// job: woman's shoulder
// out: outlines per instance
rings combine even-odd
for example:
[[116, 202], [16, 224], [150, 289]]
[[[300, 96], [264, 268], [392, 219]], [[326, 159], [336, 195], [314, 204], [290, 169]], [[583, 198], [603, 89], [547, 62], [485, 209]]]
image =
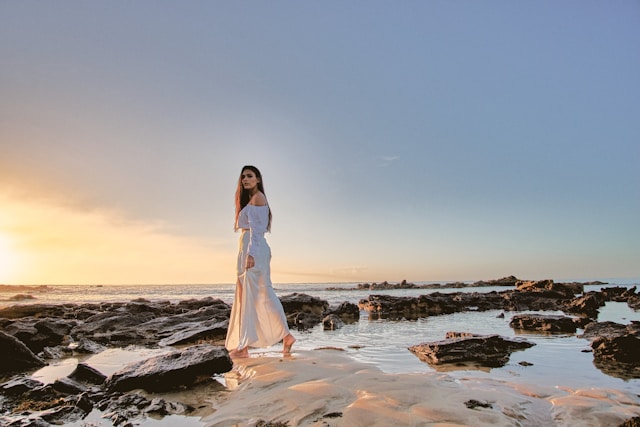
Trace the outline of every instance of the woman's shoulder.
[[266, 197], [262, 192], [258, 191], [257, 193], [253, 195], [249, 202], [249, 205], [256, 206], [265, 206], [267, 205], [267, 201]]

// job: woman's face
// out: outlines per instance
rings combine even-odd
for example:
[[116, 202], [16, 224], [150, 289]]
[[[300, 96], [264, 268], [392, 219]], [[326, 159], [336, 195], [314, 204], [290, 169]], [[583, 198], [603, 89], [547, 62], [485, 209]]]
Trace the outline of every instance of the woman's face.
[[251, 169], [246, 169], [242, 171], [241, 177], [241, 181], [244, 189], [252, 191], [257, 188], [259, 181], [256, 175]]

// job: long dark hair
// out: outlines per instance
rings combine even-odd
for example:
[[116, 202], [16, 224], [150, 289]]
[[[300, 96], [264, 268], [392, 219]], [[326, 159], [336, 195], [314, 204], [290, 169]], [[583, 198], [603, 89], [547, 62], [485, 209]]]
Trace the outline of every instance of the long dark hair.
[[[249, 165], [245, 165], [242, 169], [240, 175], [235, 196], [235, 222], [234, 229], [238, 230], [238, 217], [241, 211], [249, 202], [251, 198], [251, 195], [249, 191], [245, 190], [242, 184], [242, 175], [245, 170], [250, 170], [255, 174], [258, 179], [258, 185], [257, 183], [258, 190], [266, 196], [261, 172], [255, 166]], [[269, 209], [267, 230], [270, 231], [271, 227], [272, 216], [270, 206]]]

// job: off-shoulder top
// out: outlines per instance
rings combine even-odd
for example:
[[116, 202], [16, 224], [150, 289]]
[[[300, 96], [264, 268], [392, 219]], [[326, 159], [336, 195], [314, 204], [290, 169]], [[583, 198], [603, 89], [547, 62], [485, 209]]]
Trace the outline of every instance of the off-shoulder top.
[[243, 229], [248, 229], [250, 233], [250, 240], [248, 248], [248, 254], [252, 256], [256, 256], [256, 251], [260, 246], [259, 238], [261, 242], [268, 227], [269, 215], [269, 209], [268, 205], [253, 205], [247, 204], [240, 212], [238, 218], [237, 227]]

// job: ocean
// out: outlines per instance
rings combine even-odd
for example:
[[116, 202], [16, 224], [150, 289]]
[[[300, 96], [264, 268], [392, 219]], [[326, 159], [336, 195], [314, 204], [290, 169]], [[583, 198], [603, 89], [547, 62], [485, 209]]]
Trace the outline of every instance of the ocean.
[[[307, 331], [292, 331], [297, 339], [294, 349], [311, 350], [321, 347], [342, 347], [350, 357], [361, 362], [374, 365], [388, 373], [413, 373], [436, 372], [435, 368], [419, 360], [406, 348], [420, 343], [442, 340], [448, 331], [469, 332], [479, 334], [497, 334], [508, 337], [521, 336], [537, 344], [526, 350], [514, 352], [505, 366], [491, 369], [447, 369], [447, 374], [455, 379], [468, 378], [487, 378], [511, 382], [573, 389], [596, 387], [627, 391], [640, 395], [640, 379], [623, 379], [607, 375], [594, 366], [589, 341], [578, 337], [580, 330], [575, 334], [516, 334], [508, 323], [515, 312], [504, 312], [504, 317], [499, 317], [503, 310], [494, 311], [457, 313], [430, 317], [417, 320], [371, 320], [363, 310], [359, 321], [337, 330], [326, 331], [319, 325]], [[35, 299], [16, 301], [9, 300], [15, 293], [0, 293], [0, 307], [15, 304], [52, 303], [52, 304], [127, 301], [142, 298], [152, 301], [176, 301], [209, 297], [219, 298], [228, 303], [233, 301], [234, 285], [140, 285], [136, 286], [88, 285], [51, 285], [45, 292], [29, 292]], [[275, 284], [274, 288], [279, 297], [296, 292], [311, 295], [328, 301], [331, 306], [345, 301], [357, 303], [371, 294], [385, 294], [397, 296], [416, 296], [436, 291], [429, 289], [371, 290], [354, 290], [356, 283], [316, 283], [312, 284]], [[624, 303], [609, 302], [600, 310], [599, 321], [611, 321], [626, 324], [634, 320], [640, 321], [640, 311], [634, 311]], [[489, 292], [511, 289], [506, 287], [471, 287], [465, 288], [438, 289], [439, 292]], [[635, 286], [639, 281], [610, 281], [605, 285], [587, 285], [584, 291], [597, 290], [609, 286]], [[275, 348], [259, 350], [259, 352], [279, 351]], [[560, 312], [543, 312], [547, 314], [563, 314]], [[519, 362], [529, 362], [527, 367]], [[420, 284], [429, 282], [414, 282]]]

